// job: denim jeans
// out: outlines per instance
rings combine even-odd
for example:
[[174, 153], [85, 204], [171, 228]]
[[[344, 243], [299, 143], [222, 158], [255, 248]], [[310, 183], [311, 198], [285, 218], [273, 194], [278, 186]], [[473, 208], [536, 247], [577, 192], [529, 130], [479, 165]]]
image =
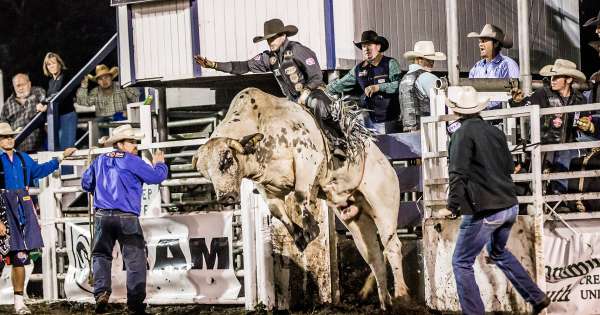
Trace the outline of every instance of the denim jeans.
[[146, 283], [147, 263], [145, 246], [145, 242], [142, 229], [140, 225], [138, 217], [133, 214], [123, 212], [116, 210], [104, 210], [98, 209], [95, 215], [95, 234], [92, 252], [94, 285], [94, 295], [96, 298], [104, 292], [112, 292], [111, 287], [111, 281], [112, 255], [114, 246], [116, 240], [120, 244], [125, 267], [127, 274], [127, 303], [129, 308], [138, 310], [143, 307], [143, 302], [146, 296]]
[[478, 286], [475, 280], [473, 265], [477, 256], [486, 244], [488, 253], [491, 259], [505, 275], [523, 298], [533, 305], [541, 303], [545, 296], [520, 263], [505, 246], [508, 240], [511, 229], [516, 220], [519, 209], [517, 205], [511, 207], [487, 216], [475, 215], [463, 215], [459, 233], [452, 261], [459, 299], [463, 314], [483, 315], [485, 311]]
[[401, 132], [400, 123], [396, 121], [376, 122], [371, 119], [369, 114], [367, 112], [364, 116], [364, 124], [366, 128], [370, 129], [377, 135], [381, 135]]
[[76, 141], [77, 119], [77, 114], [74, 112], [70, 112], [59, 117], [60, 122], [59, 133], [59, 141], [60, 149], [63, 150], [69, 147], [73, 147]]

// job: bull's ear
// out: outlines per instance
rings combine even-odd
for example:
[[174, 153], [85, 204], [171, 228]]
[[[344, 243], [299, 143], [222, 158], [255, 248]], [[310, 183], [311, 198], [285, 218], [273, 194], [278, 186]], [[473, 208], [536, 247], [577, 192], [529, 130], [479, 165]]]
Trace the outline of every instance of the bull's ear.
[[228, 138], [227, 140], [226, 138], [226, 143], [229, 147], [235, 151], [240, 154], [245, 154], [243, 145], [238, 141], [234, 139]]
[[202, 145], [194, 155], [193, 154], [192, 161], [192, 168], [199, 172], [202, 177], [206, 177], [205, 171], [206, 167], [206, 163], [205, 159], [201, 158], [201, 153], [203, 147]]
[[255, 152], [256, 150], [257, 145], [264, 137], [265, 136], [261, 133], [257, 133], [249, 135], [248, 135], [243, 138], [240, 142], [244, 149], [244, 153], [247, 154], [251, 154]]

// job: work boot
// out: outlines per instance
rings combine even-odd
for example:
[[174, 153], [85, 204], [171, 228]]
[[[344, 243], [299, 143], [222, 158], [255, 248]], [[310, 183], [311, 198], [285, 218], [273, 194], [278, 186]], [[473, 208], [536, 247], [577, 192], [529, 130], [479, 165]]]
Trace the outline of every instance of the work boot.
[[544, 298], [540, 303], [533, 305], [533, 314], [535, 315], [540, 313], [547, 307], [548, 307], [551, 302], [551, 300], [546, 296], [544, 296]]
[[143, 304], [129, 305], [128, 306], [128, 314], [133, 315], [147, 315], [151, 314], [147, 312], [146, 309], [146, 305], [142, 303]]
[[106, 312], [107, 310], [110, 293], [105, 291], [100, 294], [96, 299], [95, 313], [97, 314], [101, 314]]

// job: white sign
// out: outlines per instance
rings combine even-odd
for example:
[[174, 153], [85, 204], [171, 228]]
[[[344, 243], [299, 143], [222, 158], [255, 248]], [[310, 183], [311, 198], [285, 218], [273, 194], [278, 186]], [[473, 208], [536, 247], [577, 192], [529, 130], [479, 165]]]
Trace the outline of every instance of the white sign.
[[548, 314], [600, 314], [600, 247], [596, 246], [600, 243], [600, 233], [583, 233], [564, 238], [553, 235], [545, 236], [544, 244], [545, 256], [546, 292], [552, 302], [548, 309]]
[[[148, 250], [147, 296], [146, 302], [152, 304], [179, 303], [239, 303], [244, 301], [238, 298], [241, 287], [233, 269], [232, 220], [233, 215], [231, 211], [175, 215], [152, 218], [140, 218]], [[80, 218], [66, 221], [66, 236], [69, 266], [65, 282], [65, 293], [68, 300], [93, 302], [93, 288], [88, 280], [90, 271], [91, 240], [88, 221]], [[119, 246], [116, 245], [113, 253], [111, 302], [126, 302], [126, 275]]]

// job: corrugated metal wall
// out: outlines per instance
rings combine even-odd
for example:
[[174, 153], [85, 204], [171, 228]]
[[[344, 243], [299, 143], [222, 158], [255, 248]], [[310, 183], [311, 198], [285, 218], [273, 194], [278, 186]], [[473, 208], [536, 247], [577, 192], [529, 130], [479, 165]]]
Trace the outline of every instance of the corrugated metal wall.
[[190, 0], [176, 0], [144, 3], [131, 5], [135, 64], [135, 75], [137, 80], [160, 78], [164, 80], [188, 78], [193, 77], [193, 66], [190, 19]]
[[[372, 29], [387, 37], [390, 42], [389, 54], [399, 60], [404, 70], [408, 65], [402, 56], [405, 51], [412, 50], [414, 42], [420, 40], [433, 40], [437, 49], [446, 52], [446, 29], [445, 0], [352, 0], [354, 8], [354, 26], [355, 38], [358, 38], [363, 30]], [[543, 65], [551, 63], [557, 58], [567, 58], [579, 63], [579, 17], [578, 0], [531, 0], [530, 28], [532, 72], [538, 71]], [[480, 32], [484, 24], [491, 23], [503, 28], [515, 41], [515, 47], [502, 52], [518, 60], [517, 25], [517, 0], [459, 0], [459, 60], [461, 71], [467, 71], [479, 58], [476, 39], [470, 39], [465, 36], [472, 31]], [[445, 62], [436, 62], [436, 70], [445, 71], [447, 66]], [[356, 49], [356, 57], [360, 58], [359, 51]]]

